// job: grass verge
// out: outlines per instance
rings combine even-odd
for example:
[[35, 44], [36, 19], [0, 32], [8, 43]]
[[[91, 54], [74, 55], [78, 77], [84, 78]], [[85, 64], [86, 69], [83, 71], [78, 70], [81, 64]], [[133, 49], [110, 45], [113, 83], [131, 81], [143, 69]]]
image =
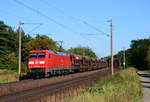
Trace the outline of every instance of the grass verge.
[[80, 92], [75, 95], [74, 95], [66, 100], [65, 102], [141, 102], [142, 96], [142, 90], [140, 81], [135, 69], [133, 68], [129, 68], [127, 69], [126, 69], [116, 73], [115, 74], [114, 76], [110, 76], [102, 79], [96, 79], [96, 86], [87, 88]]
[[5, 83], [9, 82], [18, 81], [19, 80], [17, 72], [16, 72], [9, 70], [4, 69], [0, 70], [0, 83]]

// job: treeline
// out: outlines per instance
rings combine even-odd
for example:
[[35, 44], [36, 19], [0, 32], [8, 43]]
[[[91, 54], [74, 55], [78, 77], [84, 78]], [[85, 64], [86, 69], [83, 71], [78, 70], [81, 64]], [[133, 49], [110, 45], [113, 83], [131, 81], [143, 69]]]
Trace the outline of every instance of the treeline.
[[70, 48], [70, 49], [66, 51], [69, 53], [74, 53], [79, 55], [86, 56], [94, 58], [97, 58], [96, 54], [92, 51], [92, 49], [88, 47], [79, 46], [75, 48]]
[[[64, 49], [64, 48], [57, 45], [57, 42], [47, 36], [43, 34], [37, 34], [34, 38], [29, 35], [24, 33], [24, 31], [23, 30], [21, 34], [22, 38], [22, 49], [21, 47], [22, 53], [22, 71], [25, 72], [27, 68], [28, 51], [29, 52], [31, 50], [50, 50], [61, 51], [69, 53], [75, 53], [81, 55], [83, 55], [91, 57], [97, 57], [96, 55], [90, 48], [86, 47], [79, 46], [79, 47], [69, 49], [69, 50]], [[18, 30], [14, 31], [11, 27], [3, 23], [5, 22], [1, 21], [0, 22], [0, 69], [4, 69], [17, 70], [18, 68], [18, 48], [19, 40], [18, 42], [19, 37], [18, 34]]]
[[[132, 40], [131, 43], [130, 48], [126, 50], [125, 51], [125, 59], [126, 67], [131, 66], [135, 67], [136, 68], [142, 70], [146, 70], [150, 69], [150, 38], [148, 38], [146, 39]], [[123, 51], [120, 51], [119, 53], [114, 56], [120, 59], [120, 62], [122, 62], [121, 64], [123, 64], [123, 55]]]
[[[96, 58], [97, 57], [95, 53], [88, 47], [79, 46], [74, 48], [70, 48], [69, 50], [65, 49], [64, 48], [57, 45], [56, 41], [43, 34], [37, 34], [34, 38], [29, 35], [24, 33], [24, 31], [23, 30], [21, 34], [22, 36], [22, 71], [25, 72], [27, 68], [27, 66], [28, 52], [31, 50], [50, 50], [61, 51], [69, 53], [75, 53], [81, 55], [92, 57]], [[5, 22], [1, 21], [0, 22], [0, 69], [4, 69], [17, 70], [18, 68], [18, 38], [18, 30], [13, 30], [12, 27], [9, 26], [3, 23]], [[146, 38], [148, 39], [132, 40], [131, 43], [130, 48], [126, 50], [125, 51], [126, 54], [125, 55], [126, 61], [125, 59], [126, 65], [126, 67], [131, 66], [133, 66], [139, 69], [145, 70], [146, 69], [150, 69], [150, 38]], [[122, 65], [123, 63], [123, 51], [120, 51], [119, 53], [114, 56], [117, 57], [120, 61]]]

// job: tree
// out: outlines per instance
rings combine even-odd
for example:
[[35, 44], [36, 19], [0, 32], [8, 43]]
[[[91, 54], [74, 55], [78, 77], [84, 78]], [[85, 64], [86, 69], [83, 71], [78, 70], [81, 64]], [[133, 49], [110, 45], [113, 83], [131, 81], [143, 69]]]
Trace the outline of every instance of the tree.
[[52, 39], [45, 35], [37, 35], [37, 36], [27, 43], [26, 46], [27, 50], [51, 50], [49, 49], [54, 50], [59, 50], [59, 48], [56, 44], [56, 42]]
[[[19, 44], [18, 41], [19, 43], [18, 38], [19, 38], [18, 35], [18, 31], [19, 30], [15, 31], [9, 26], [5, 24], [3, 23], [5, 22], [0, 21], [0, 68], [5, 68], [7, 69], [16, 70], [18, 65], [17, 60], [18, 62], [18, 46]], [[25, 46], [27, 42], [28, 42], [32, 39], [29, 35], [25, 35], [24, 31], [23, 30], [21, 34], [22, 36], [22, 58], [23, 64], [26, 59], [25, 55], [26, 57], [26, 53], [25, 50], [24, 50], [26, 46]], [[24, 64], [21, 65], [25, 66]]]
[[0, 21], [0, 56], [4, 55], [2, 54], [7, 54], [11, 52], [12, 50], [13, 52], [14, 45], [13, 47], [14, 43], [14, 39], [15, 40], [14, 36], [14, 32], [11, 27], [6, 25], [6, 24], [3, 23], [5, 22]]
[[145, 60], [147, 54], [148, 48], [148, 47], [150, 44], [150, 40], [148, 39], [142, 39], [138, 40], [132, 40], [131, 43], [131, 53], [130, 51], [131, 55], [130, 57], [131, 61], [131, 64], [135, 67], [139, 69], [142, 69], [143, 70], [147, 68], [147, 62]]
[[[0, 68], [10, 69], [13, 70], [17, 70], [18, 66], [18, 60], [19, 38], [18, 30], [14, 31], [11, 27], [3, 23], [5, 22], [1, 21], [0, 22]], [[43, 35], [38, 35], [34, 38], [33, 39], [30, 35], [24, 34], [26, 33], [22, 30], [21, 36], [22, 42], [21, 50], [22, 54], [22, 68], [24, 72], [26, 69], [28, 54], [29, 51], [32, 50], [53, 50], [60, 51], [64, 51], [66, 50], [62, 47], [59, 47], [57, 46], [55, 41], [47, 36]]]
[[[133, 66], [131, 63], [131, 58], [130, 60], [131, 54], [131, 49], [130, 48], [126, 50], [125, 51], [125, 63], [126, 67]], [[119, 51], [115, 56], [114, 54], [114, 58], [118, 58], [121, 64], [121, 66], [123, 66], [124, 58], [124, 54], [123, 56], [124, 51], [123, 50]]]
[[[138, 69], [143, 70], [148, 69], [148, 68], [150, 64], [149, 65], [150, 58], [149, 60], [150, 56], [150, 53], [149, 55], [150, 51], [149, 52], [150, 47], [149, 49], [150, 43], [150, 39], [142, 39], [138, 40], [132, 40], [131, 43], [130, 48], [125, 51], [126, 55], [125, 58], [126, 56], [126, 66], [133, 66], [137, 68]], [[123, 52], [121, 51], [119, 52], [114, 56], [117, 56], [121, 61], [122, 63], [123, 61], [123, 54], [122, 56]]]
[[18, 66], [18, 62], [17, 57], [15, 54], [16, 53], [11, 53], [3, 55], [3, 58], [0, 59], [0, 67], [1, 69], [5, 69], [16, 70]]
[[150, 68], [150, 45], [148, 48], [147, 55], [145, 59], [147, 62], [147, 66], [149, 70]]
[[90, 57], [97, 58], [96, 54], [93, 52], [91, 48], [88, 47], [84, 47], [80, 46], [78, 47], [72, 48], [67, 51], [69, 53], [74, 53], [82, 56], [86, 56]]

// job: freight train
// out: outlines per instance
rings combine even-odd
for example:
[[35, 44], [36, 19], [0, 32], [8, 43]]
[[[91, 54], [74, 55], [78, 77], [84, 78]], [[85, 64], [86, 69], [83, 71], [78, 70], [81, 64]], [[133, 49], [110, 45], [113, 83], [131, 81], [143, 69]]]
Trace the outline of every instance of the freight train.
[[61, 74], [66, 74], [76, 72], [92, 70], [96, 69], [105, 68], [107, 67], [107, 61], [103, 61], [103, 60], [96, 58], [91, 58], [84, 56], [82, 56], [74, 54], [69, 54], [62, 52], [53, 51], [49, 50], [40, 50], [36, 51], [34, 50], [29, 52], [28, 65], [28, 72], [27, 72], [29, 77], [31, 78], [38, 77], [42, 77]]

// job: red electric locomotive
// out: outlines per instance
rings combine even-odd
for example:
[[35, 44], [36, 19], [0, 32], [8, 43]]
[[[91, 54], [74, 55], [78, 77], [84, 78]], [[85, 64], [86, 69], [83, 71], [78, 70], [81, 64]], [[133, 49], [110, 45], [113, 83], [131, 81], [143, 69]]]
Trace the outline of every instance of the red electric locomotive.
[[62, 52], [59, 52], [47, 50], [40, 50], [38, 51], [31, 51], [29, 52], [28, 67], [28, 75], [31, 77], [39, 76], [43, 76], [44, 77], [45, 75], [54, 74], [60, 73], [62, 70], [65, 71], [71, 71], [71, 62], [69, 57], [66, 53]]

